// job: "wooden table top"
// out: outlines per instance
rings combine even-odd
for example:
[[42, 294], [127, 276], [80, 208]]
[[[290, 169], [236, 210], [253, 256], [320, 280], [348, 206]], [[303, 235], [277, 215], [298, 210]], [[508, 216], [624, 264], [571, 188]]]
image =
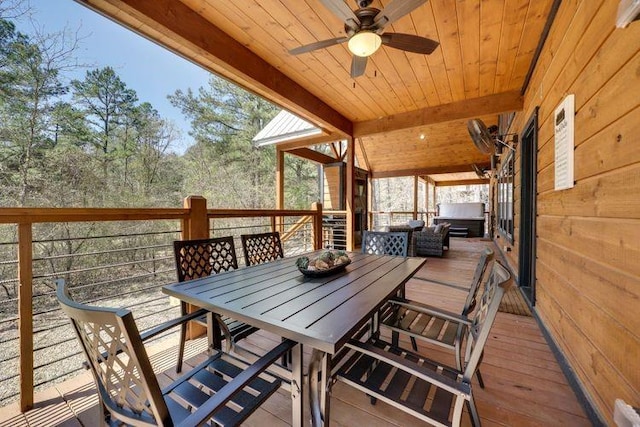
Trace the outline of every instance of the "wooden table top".
[[[295, 264], [297, 258], [293, 257], [222, 273], [203, 278], [164, 286], [163, 292], [187, 302], [233, 318], [334, 355], [342, 346], [371, 316], [394, 293], [424, 264], [426, 258], [409, 258], [349, 253], [352, 262], [341, 272], [322, 278], [313, 278], [302, 275]], [[314, 258], [313, 253], [306, 255]]]

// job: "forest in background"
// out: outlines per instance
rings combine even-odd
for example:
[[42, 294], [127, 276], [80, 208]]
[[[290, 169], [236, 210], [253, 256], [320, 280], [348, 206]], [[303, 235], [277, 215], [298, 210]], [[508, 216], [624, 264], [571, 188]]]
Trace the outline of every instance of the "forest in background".
[[[207, 197], [210, 207], [241, 208], [274, 208], [275, 156], [273, 147], [255, 148], [251, 139], [279, 110], [276, 106], [212, 74], [208, 86], [185, 91], [160, 88], [190, 121], [194, 144], [183, 154], [176, 154], [173, 148], [179, 138], [179, 129], [169, 120], [161, 116], [151, 104], [143, 101], [111, 67], [87, 69], [83, 79], [69, 79], [70, 75], [80, 67], [74, 55], [82, 42], [68, 33], [44, 34], [25, 34], [18, 32], [12, 19], [0, 19], [0, 195], [0, 207], [180, 207], [185, 196], [196, 194]], [[286, 208], [307, 208], [318, 199], [317, 168], [309, 162], [287, 155], [286, 164], [287, 191]]]

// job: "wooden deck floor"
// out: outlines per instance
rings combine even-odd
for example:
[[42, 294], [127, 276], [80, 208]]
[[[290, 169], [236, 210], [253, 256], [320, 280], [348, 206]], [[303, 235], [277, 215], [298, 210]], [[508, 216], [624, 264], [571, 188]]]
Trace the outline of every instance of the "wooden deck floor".
[[[482, 368], [486, 388], [482, 389], [475, 383], [474, 393], [483, 426], [586, 426], [590, 424], [560, 369], [533, 318], [501, 312], [498, 316], [486, 348]], [[89, 372], [36, 394], [36, 408], [23, 415], [19, 412], [15, 403], [0, 409], [0, 426], [98, 426], [97, 398]], [[452, 248], [444, 258], [430, 258], [421, 271], [407, 285], [407, 297], [455, 311], [460, 309], [480, 251], [491, 242], [469, 239], [452, 239]], [[339, 382], [332, 389], [331, 422], [334, 426], [417, 426], [425, 424], [382, 402], [372, 406], [365, 395]], [[289, 426], [291, 417], [290, 399], [287, 392], [281, 390], [272, 396], [244, 425], [251, 426]], [[172, 377], [176, 356], [175, 342], [152, 348], [152, 361], [156, 372], [161, 372], [161, 384]], [[246, 347], [267, 348], [276, 344], [280, 338], [262, 333], [253, 335], [246, 341]], [[202, 338], [189, 343], [187, 350], [188, 363], [192, 365], [199, 361], [207, 343]], [[423, 345], [419, 349], [431, 358], [452, 364], [452, 355], [435, 347]], [[464, 425], [469, 425], [469, 418], [464, 416]]]

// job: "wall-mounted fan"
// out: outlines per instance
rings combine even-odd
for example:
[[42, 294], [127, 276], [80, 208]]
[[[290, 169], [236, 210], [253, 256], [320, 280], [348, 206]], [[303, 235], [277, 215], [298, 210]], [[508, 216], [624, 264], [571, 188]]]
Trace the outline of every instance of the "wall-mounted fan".
[[351, 66], [351, 77], [355, 78], [363, 74], [366, 68], [368, 57], [374, 53], [382, 45], [410, 52], [422, 54], [431, 54], [440, 43], [433, 40], [415, 35], [399, 33], [384, 33], [385, 27], [402, 17], [408, 14], [428, 0], [395, 0], [382, 10], [369, 6], [373, 0], [355, 0], [359, 8], [354, 11], [342, 0], [320, 0], [326, 7], [345, 22], [344, 27], [347, 36], [315, 42], [290, 50], [289, 53], [296, 55], [348, 42], [348, 47], [353, 55]]
[[472, 166], [474, 171], [478, 177], [478, 178], [483, 179], [489, 178], [489, 171], [485, 169], [482, 168], [476, 164], [473, 164]]
[[488, 129], [481, 119], [470, 119], [467, 123], [469, 133], [476, 147], [481, 152], [485, 154], [492, 155], [501, 152], [503, 146], [511, 150], [515, 151], [514, 147], [503, 140], [507, 135], [512, 137], [511, 141], [513, 145], [517, 144], [517, 134], [498, 135], [498, 126], [492, 126]]

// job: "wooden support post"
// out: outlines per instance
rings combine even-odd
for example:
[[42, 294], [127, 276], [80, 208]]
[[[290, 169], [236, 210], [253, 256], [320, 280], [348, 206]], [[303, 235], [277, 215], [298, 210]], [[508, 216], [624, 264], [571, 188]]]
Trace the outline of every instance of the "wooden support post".
[[413, 220], [417, 220], [418, 204], [418, 190], [419, 180], [418, 182], [419, 177], [416, 175], [414, 175], [413, 196]]
[[347, 234], [346, 239], [346, 246], [347, 250], [352, 251], [355, 249], [355, 241], [354, 236], [355, 220], [354, 197], [354, 184], [355, 160], [354, 139], [350, 137], [347, 141], [347, 145], [346, 156], [347, 160], [345, 177], [346, 183], [346, 230]]
[[33, 292], [33, 278], [32, 263], [33, 259], [32, 246], [32, 224], [18, 224], [18, 260], [19, 298], [18, 317], [20, 360], [20, 411], [24, 412], [34, 407], [34, 388], [33, 331], [33, 306], [32, 302]]
[[437, 202], [436, 193], [437, 187], [435, 182], [433, 182], [433, 188], [432, 197], [435, 214], [434, 212], [434, 216], [438, 215], [437, 210], [438, 210], [437, 206]]
[[425, 181], [425, 194], [424, 192], [425, 198], [425, 204], [426, 218], [424, 218], [425, 222], [425, 224], [428, 224], [429, 201], [429, 178], [427, 177]]
[[[284, 156], [285, 152], [277, 147], [276, 150], [276, 209], [280, 210], [284, 210], [284, 191], [285, 161]], [[276, 228], [272, 231], [277, 231], [282, 235], [284, 231], [283, 217], [279, 217], [275, 223]]]
[[370, 173], [367, 176], [367, 182], [368, 180], [367, 187], [367, 230], [373, 230], [373, 216], [372, 212], [373, 204], [373, 180]]
[[322, 203], [318, 202], [314, 202], [312, 205], [312, 209], [317, 211], [313, 218], [313, 232], [314, 240], [313, 238], [314, 246], [314, 250], [322, 249], [323, 245], [322, 236], [323, 236], [322, 225]]
[[[207, 202], [205, 198], [201, 196], [187, 196], [183, 202], [183, 207], [190, 210], [188, 218], [182, 221], [182, 240], [204, 239], [209, 238], [209, 220], [207, 214]], [[193, 322], [189, 322], [187, 333], [187, 339], [192, 339], [203, 335], [207, 332], [207, 328]], [[189, 304], [187, 310], [189, 313], [200, 308]]]
[[209, 238], [209, 222], [207, 214], [207, 200], [201, 196], [190, 196], [185, 198], [183, 204], [184, 208], [190, 210], [188, 218], [183, 221], [182, 237], [184, 240], [199, 239], [204, 239]]

